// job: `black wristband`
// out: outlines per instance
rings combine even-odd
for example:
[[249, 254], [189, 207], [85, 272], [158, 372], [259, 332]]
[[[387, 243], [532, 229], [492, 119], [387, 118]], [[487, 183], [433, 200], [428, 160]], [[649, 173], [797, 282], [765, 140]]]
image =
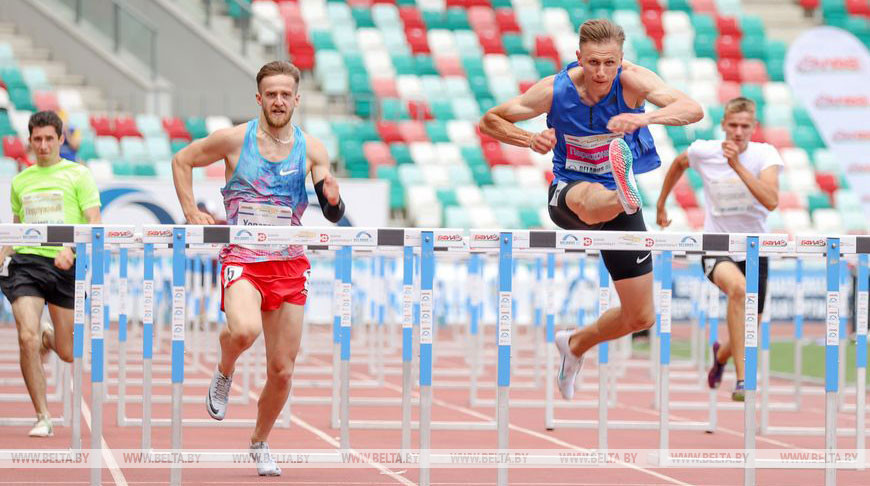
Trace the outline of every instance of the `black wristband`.
[[339, 202], [335, 205], [330, 205], [323, 191], [324, 179], [314, 184], [315, 193], [318, 199], [324, 217], [331, 222], [336, 223], [343, 217], [345, 210], [345, 206], [343, 200], [339, 197]]

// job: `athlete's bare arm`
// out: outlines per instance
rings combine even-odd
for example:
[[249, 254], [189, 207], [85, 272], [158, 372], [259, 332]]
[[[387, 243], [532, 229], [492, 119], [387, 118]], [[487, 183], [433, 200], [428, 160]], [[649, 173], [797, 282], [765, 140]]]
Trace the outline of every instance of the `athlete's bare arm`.
[[703, 118], [703, 109], [698, 103], [680, 91], [668, 85], [656, 74], [648, 69], [625, 61], [621, 77], [626, 101], [636, 106], [640, 106], [646, 100], [661, 108], [653, 112], [638, 114], [621, 114], [611, 118], [608, 124], [608, 130], [617, 133], [629, 133], [649, 124], [658, 124], [676, 126], [685, 125], [697, 122]]
[[331, 172], [328, 153], [323, 143], [316, 138], [305, 133], [306, 147], [306, 153], [308, 169], [311, 173], [312, 181], [315, 185], [323, 180], [323, 193], [330, 205], [334, 205], [338, 204], [340, 198], [339, 187], [336, 179]]
[[208, 214], [199, 210], [194, 197], [192, 183], [192, 169], [196, 167], [204, 167], [221, 160], [225, 161], [229, 170], [238, 162], [239, 154], [244, 141], [246, 125], [239, 125], [234, 127], [218, 130], [203, 139], [196, 140], [176, 154], [172, 161], [172, 170], [174, 183], [178, 199], [188, 223], [193, 224], [214, 224], [214, 219]]
[[535, 134], [522, 129], [516, 126], [515, 122], [531, 119], [548, 112], [552, 104], [554, 80], [556, 76], [549, 76], [536, 83], [524, 93], [489, 110], [482, 118], [479, 125], [481, 132], [502, 142], [518, 146], [531, 148], [540, 153], [547, 153], [556, 145], [555, 131], [551, 129]]

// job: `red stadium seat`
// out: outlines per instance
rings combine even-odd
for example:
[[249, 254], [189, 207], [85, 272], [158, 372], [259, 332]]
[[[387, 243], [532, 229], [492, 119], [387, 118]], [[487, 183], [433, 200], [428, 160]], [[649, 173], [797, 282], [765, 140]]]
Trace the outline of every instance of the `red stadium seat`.
[[495, 10], [496, 23], [499, 30], [503, 33], [521, 33], [522, 30], [515, 17], [513, 9], [501, 8]]
[[764, 131], [761, 124], [757, 124], [750, 141], [762, 143], [767, 143], [768, 141], [765, 136]]
[[766, 66], [764, 62], [756, 59], [742, 59], [738, 64], [739, 76], [744, 83], [764, 84], [770, 81], [768, 74], [766, 70]]
[[664, 32], [662, 21], [661, 12], [654, 10], [646, 10], [642, 12], [641, 20], [649, 37], [655, 35], [663, 36]]
[[719, 59], [725, 58], [738, 60], [743, 58], [743, 56], [739, 38], [727, 35], [722, 35], [715, 41], [715, 48]]
[[398, 123], [390, 121], [378, 121], [376, 124], [377, 130], [380, 137], [385, 143], [390, 144], [404, 141], [403, 140], [403, 136], [400, 131]]
[[424, 120], [428, 121], [433, 119], [428, 103], [424, 101], [408, 101], [407, 106], [410, 117], [414, 120]]
[[17, 160], [21, 164], [29, 166], [32, 164], [27, 155], [26, 149], [20, 138], [16, 136], [4, 136], [2, 140], [3, 156]]
[[415, 7], [411, 6], [399, 7], [399, 15], [404, 24], [404, 28], [406, 29], [414, 28], [425, 29], [425, 22], [424, 24], [420, 11]]
[[767, 142], [779, 149], [788, 148], [794, 146], [791, 135], [790, 130], [786, 128], [778, 127], [769, 127], [763, 129], [764, 138], [765, 138]]
[[436, 69], [442, 77], [455, 76], [464, 77], [464, 72], [460, 60], [455, 57], [440, 56], [435, 58]]
[[52, 91], [38, 91], [34, 93], [34, 103], [38, 111], [59, 111], [60, 109], [56, 93]]
[[723, 81], [741, 82], [740, 81], [739, 63], [733, 59], [726, 58], [724, 59], [720, 59], [717, 63], [718, 70]]
[[473, 30], [498, 29], [494, 11], [488, 7], [475, 6], [468, 9], [468, 21]]
[[177, 117], [169, 117], [163, 119], [163, 126], [167, 134], [170, 139], [182, 139], [190, 141], [192, 138], [181, 119]]
[[691, 4], [693, 13], [698, 14], [708, 14], [715, 15], [717, 12], [717, 8], [715, 0], [691, 0]]
[[469, 0], [446, 0], [445, 4], [446, 8], [460, 8], [467, 9], [469, 6]]
[[545, 169], [545, 179], [548, 185], [551, 185], [554, 179], [554, 175], [551, 169], [547, 169], [546, 171]]
[[509, 165], [518, 166], [528, 166], [533, 164], [531, 157], [530, 152], [527, 148], [508, 145], [502, 146], [502, 151], [506, 160]]
[[395, 163], [390, 152], [388, 145], [380, 141], [368, 141], [363, 144], [363, 153], [370, 165], [395, 165]]
[[838, 189], [838, 180], [836, 175], [831, 173], [816, 173], [815, 178], [818, 186], [825, 192], [831, 195]]
[[860, 15], [870, 17], [870, 3], [866, 0], [845, 0], [845, 6], [846, 10], [851, 14], [856, 15]]
[[732, 99], [741, 96], [741, 88], [739, 83], [735, 82], [721, 82], [718, 88], [717, 95], [719, 103], [723, 105]]
[[739, 38], [743, 36], [738, 21], [734, 17], [722, 16], [716, 16], [716, 24], [718, 32], [723, 36], [726, 35]]
[[410, 48], [413, 54], [429, 54], [430, 50], [427, 37], [426, 30], [418, 28], [410, 28], [405, 30], [406, 37]]
[[482, 144], [482, 150], [485, 158], [489, 166], [504, 165], [508, 165], [509, 163], [504, 154], [501, 147], [501, 142], [493, 141]]
[[502, 39], [498, 31], [494, 29], [490, 29], [477, 32], [479, 41], [484, 54], [506, 54], [503, 46]]
[[805, 198], [799, 197], [796, 193], [790, 192], [780, 192], [779, 197], [778, 205], [778, 209], [782, 210], [791, 209], [806, 209]]
[[96, 136], [115, 136], [115, 128], [112, 122], [108, 117], [104, 116], [90, 116], [90, 123], [94, 131]]
[[425, 126], [422, 121], [403, 121], [399, 123], [399, 131], [402, 136], [402, 138], [405, 143], [420, 142], [428, 141], [428, 137], [426, 133]]
[[684, 209], [699, 207], [693, 190], [689, 184], [675, 187], [674, 192], [674, 196], [677, 203]]
[[536, 57], [547, 58], [553, 61], [554, 65], [558, 68], [562, 66], [560, 55], [555, 46], [553, 39], [548, 36], [536, 36], [534, 55]]
[[524, 81], [519, 83], [519, 89], [520, 93], [524, 93], [531, 87], [535, 84], [535, 81]]
[[372, 78], [371, 83], [374, 94], [379, 98], [397, 98], [399, 97], [394, 79], [390, 78]]
[[122, 116], [115, 119], [115, 136], [119, 139], [123, 137], [137, 137], [141, 138], [142, 136], [138, 129], [134, 118], [126, 116]]
[[660, 0], [639, 0], [639, 6], [643, 12], [651, 11], [662, 12], [664, 9]]
[[811, 12], [816, 10], [820, 4], [820, 0], [800, 0], [799, 2], [800, 6], [804, 8], [807, 12]]

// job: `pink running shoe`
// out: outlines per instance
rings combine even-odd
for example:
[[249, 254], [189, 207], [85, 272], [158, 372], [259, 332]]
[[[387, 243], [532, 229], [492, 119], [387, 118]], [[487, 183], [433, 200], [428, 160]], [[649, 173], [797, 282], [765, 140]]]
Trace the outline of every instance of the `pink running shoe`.
[[609, 155], [612, 173], [616, 184], [617, 194], [626, 214], [633, 214], [639, 209], [642, 204], [640, 193], [636, 185], [632, 167], [633, 157], [630, 149], [622, 137], [612, 140], [609, 146]]

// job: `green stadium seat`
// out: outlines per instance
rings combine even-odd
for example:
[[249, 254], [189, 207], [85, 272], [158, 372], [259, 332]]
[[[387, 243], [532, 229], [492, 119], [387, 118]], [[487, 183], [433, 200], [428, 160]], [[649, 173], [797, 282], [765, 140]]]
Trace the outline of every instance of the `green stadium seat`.
[[373, 19], [371, 10], [368, 8], [352, 8], [351, 10], [352, 16], [357, 28], [365, 28], [367, 27], [372, 28], [376, 27]]
[[208, 133], [204, 118], [198, 117], [188, 117], [185, 121], [185, 127], [193, 139], [197, 139], [207, 137]]
[[413, 164], [413, 160], [411, 156], [409, 148], [406, 144], [400, 143], [394, 143], [390, 145], [390, 152], [397, 165]]
[[[452, 118], [439, 118], [436, 114], [436, 120], [426, 122], [426, 134], [430, 141], [434, 143], [445, 142], [451, 142], [448, 135], [446, 121]], [[447, 104], [447, 108], [449, 108], [449, 102], [440, 102]], [[433, 106], [433, 112], [435, 109]]]

